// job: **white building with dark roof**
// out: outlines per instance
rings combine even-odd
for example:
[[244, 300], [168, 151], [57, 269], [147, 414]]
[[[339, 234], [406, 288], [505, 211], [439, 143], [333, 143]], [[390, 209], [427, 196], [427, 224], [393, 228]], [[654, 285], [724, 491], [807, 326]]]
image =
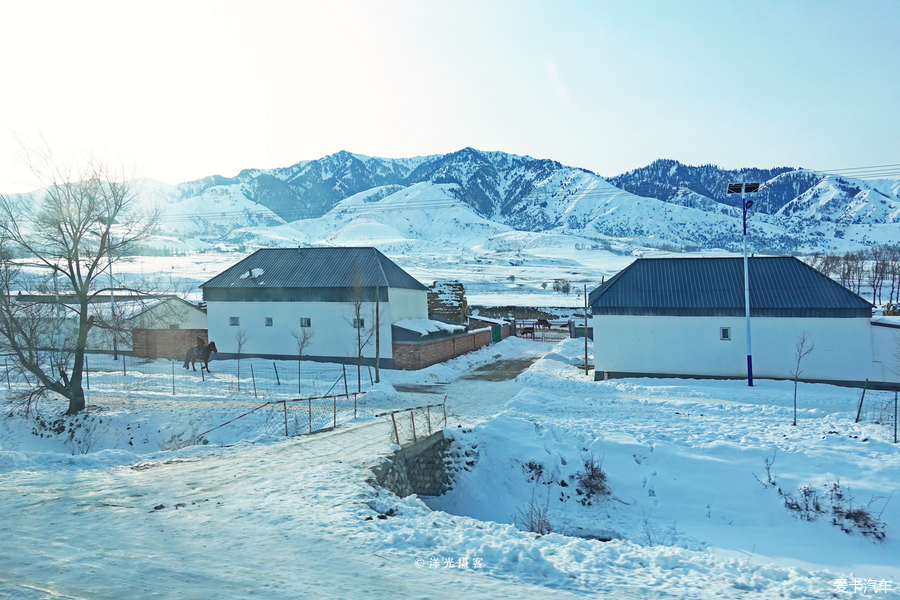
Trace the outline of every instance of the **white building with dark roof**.
[[[743, 258], [683, 258], [639, 259], [589, 294], [589, 303], [592, 316], [595, 378], [638, 377], [747, 378], [746, 332]], [[750, 311], [753, 375], [759, 378], [790, 379], [795, 368], [797, 337], [805, 332], [815, 349], [803, 359], [800, 379], [862, 386], [867, 379], [875, 387], [896, 385], [900, 378], [894, 371], [892, 330], [872, 323], [872, 304], [794, 257], [754, 257], [749, 259]]]
[[[313, 333], [303, 353], [304, 359], [334, 362], [355, 362], [358, 354], [358, 328], [367, 339], [362, 354], [367, 364], [373, 364], [376, 354], [374, 328], [378, 306], [378, 353], [381, 367], [392, 368], [392, 325], [409, 320], [428, 319], [427, 288], [375, 248], [295, 248], [261, 249], [201, 285], [206, 304], [209, 339], [217, 344], [219, 359], [238, 355], [238, 337], [245, 337], [240, 354], [269, 358], [294, 359], [298, 356], [297, 336], [305, 331]], [[359, 319], [355, 305], [359, 303]]]

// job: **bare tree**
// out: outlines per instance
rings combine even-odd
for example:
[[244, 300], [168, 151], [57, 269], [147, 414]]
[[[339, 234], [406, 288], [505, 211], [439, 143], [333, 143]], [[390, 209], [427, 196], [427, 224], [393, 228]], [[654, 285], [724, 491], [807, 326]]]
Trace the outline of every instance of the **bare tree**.
[[821, 262], [821, 272], [829, 277], [833, 278], [840, 274], [840, 257], [836, 255], [825, 255]]
[[[361, 370], [364, 349], [376, 338], [383, 310], [376, 301], [370, 312], [365, 305], [373, 303], [367, 301], [367, 288], [363, 285], [362, 273], [357, 271], [351, 276], [351, 285], [352, 291], [350, 300], [351, 314], [348, 321], [356, 333], [357, 368], [358, 392], [361, 392]], [[380, 358], [376, 351], [376, 363]], [[378, 293], [377, 286], [374, 293]]]
[[571, 292], [571, 285], [569, 281], [564, 279], [558, 279], [554, 281], [553, 286], [553, 290], [557, 292], [561, 292], [567, 295]]
[[300, 388], [301, 384], [301, 367], [302, 357], [306, 349], [315, 335], [315, 329], [311, 327], [301, 327], [297, 330], [296, 330], [291, 334], [296, 343], [298, 358], [298, 396], [301, 392]]
[[809, 337], [807, 332], [802, 332], [798, 335], [795, 347], [795, 366], [790, 372], [794, 382], [794, 394], [793, 399], [794, 411], [793, 426], [797, 426], [797, 391], [799, 378], [802, 373], [801, 364], [802, 360], [814, 350], [814, 344], [809, 341]]
[[890, 267], [890, 252], [888, 247], [884, 245], [871, 247], [867, 253], [868, 263], [866, 271], [866, 281], [872, 288], [872, 301], [876, 306], [881, 305], [882, 287]]
[[[161, 213], [155, 209], [145, 210], [139, 204], [134, 179], [119, 171], [114, 172], [96, 160], [90, 160], [81, 169], [66, 168], [54, 164], [49, 152], [27, 154], [29, 165], [46, 186], [39, 193], [0, 196], [0, 351], [11, 353], [18, 370], [34, 375], [35, 380], [18, 399], [28, 412], [37, 400], [49, 393], [59, 394], [68, 400], [67, 416], [76, 414], [85, 409], [85, 394], [82, 383], [85, 350], [89, 334], [93, 328], [112, 330], [121, 328], [122, 316], [114, 311], [97, 309], [94, 299], [112, 294], [112, 283], [106, 278], [113, 265], [135, 250], [154, 233]], [[46, 302], [51, 293], [54, 301]]]
[[895, 302], [895, 292], [897, 295], [896, 301], [900, 302], [900, 247], [887, 247], [887, 261], [886, 278], [889, 282], [889, 297], [888, 302], [892, 304]]
[[233, 333], [233, 337], [237, 345], [237, 353], [238, 357], [237, 368], [237, 388], [240, 392], [240, 370], [242, 351], [244, 346], [251, 336], [247, 330], [243, 328], [240, 328]]

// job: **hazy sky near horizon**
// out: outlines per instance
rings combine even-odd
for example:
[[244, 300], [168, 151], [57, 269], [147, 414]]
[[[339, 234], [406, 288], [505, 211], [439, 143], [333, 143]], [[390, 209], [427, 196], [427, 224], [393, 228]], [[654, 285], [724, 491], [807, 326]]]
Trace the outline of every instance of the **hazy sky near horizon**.
[[397, 158], [451, 152], [468, 146], [551, 159], [610, 177], [662, 158], [729, 168], [791, 166], [827, 170], [900, 163], [900, 1], [575, 1], [407, 0], [251, 1], [61, 2], [0, 0], [0, 166], [0, 191], [19, 191], [37, 183], [20, 159], [21, 147], [43, 138], [56, 153], [83, 154], [134, 164], [141, 175], [175, 184], [213, 174], [233, 176], [242, 169], [282, 167], [342, 150], [373, 156]]

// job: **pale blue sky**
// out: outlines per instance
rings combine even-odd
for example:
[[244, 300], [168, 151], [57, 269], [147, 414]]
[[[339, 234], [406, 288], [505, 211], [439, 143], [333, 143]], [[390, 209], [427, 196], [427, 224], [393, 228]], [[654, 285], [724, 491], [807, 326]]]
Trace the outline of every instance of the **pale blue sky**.
[[60, 152], [85, 151], [135, 162], [141, 174], [173, 183], [213, 174], [233, 175], [243, 168], [285, 166], [343, 149], [372, 156], [401, 157], [449, 152], [466, 146], [553, 159], [610, 176], [665, 158], [730, 167], [801, 166], [825, 170], [900, 162], [900, 2], [705, 2], [340, 1], [316, 2], [26, 2], [0, 0], [0, 166], [0, 191], [10, 191], [32, 181], [17, 160], [17, 137], [32, 140], [41, 135]]

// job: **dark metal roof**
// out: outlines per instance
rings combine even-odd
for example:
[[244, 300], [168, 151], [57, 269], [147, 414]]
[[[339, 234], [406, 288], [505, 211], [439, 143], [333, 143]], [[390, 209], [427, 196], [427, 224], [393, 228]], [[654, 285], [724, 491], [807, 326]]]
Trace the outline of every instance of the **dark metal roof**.
[[318, 248], [293, 248], [261, 249], [201, 285], [205, 292], [212, 288], [246, 288], [250, 289], [273, 288], [285, 289], [298, 288], [351, 288], [355, 285], [364, 288], [385, 287], [427, 290], [425, 286], [411, 276], [375, 248], [322, 247]]
[[[594, 315], [744, 316], [744, 292], [743, 261], [741, 257], [685, 258], [639, 259], [592, 292], [588, 298]], [[872, 304], [794, 257], [750, 257], [749, 262], [751, 316], [802, 317], [871, 317]]]

